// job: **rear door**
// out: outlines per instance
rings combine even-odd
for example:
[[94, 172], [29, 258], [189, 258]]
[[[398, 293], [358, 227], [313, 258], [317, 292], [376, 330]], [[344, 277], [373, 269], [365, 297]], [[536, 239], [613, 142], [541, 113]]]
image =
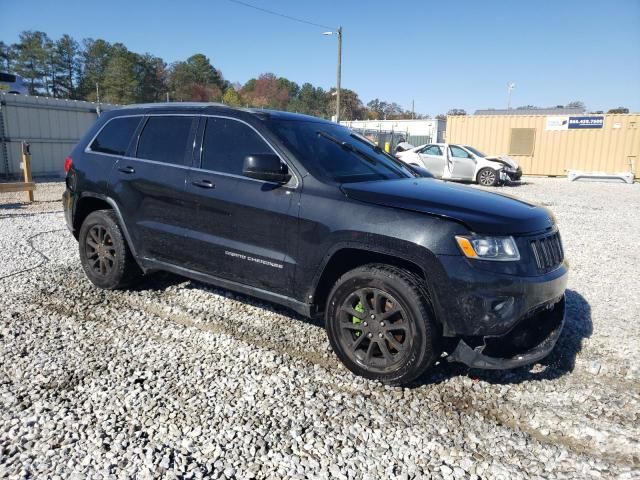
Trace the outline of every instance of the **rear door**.
[[125, 221], [138, 255], [148, 258], [180, 264], [184, 259], [183, 243], [181, 239], [187, 218], [191, 213], [185, 198], [185, 185], [186, 173], [190, 165], [198, 117], [191, 115], [151, 115], [146, 117], [144, 122], [139, 129], [139, 135], [128, 156], [119, 159], [115, 168], [113, 186], [114, 196], [120, 207]]
[[451, 177], [456, 179], [465, 180], [474, 180], [476, 165], [476, 161], [472, 155], [464, 149], [456, 145], [449, 145], [449, 152], [452, 165], [452, 172]]
[[127, 155], [132, 145], [135, 145], [136, 133], [143, 119], [142, 115], [134, 116], [118, 116], [107, 121], [102, 127], [86, 148], [83, 155], [78, 158], [74, 158], [74, 162], [79, 162], [77, 166], [78, 178], [82, 191], [92, 192], [108, 196], [112, 196], [110, 179], [112, 179], [114, 168], [120, 158]]
[[446, 161], [443, 150], [439, 145], [426, 145], [419, 153], [421, 159], [426, 169], [432, 173], [435, 176], [441, 178], [443, 174]]
[[186, 189], [195, 211], [189, 218], [190, 230], [188, 251], [192, 268], [206, 273], [260, 288], [283, 293], [288, 291], [295, 270], [294, 253], [297, 246], [298, 181], [294, 174], [290, 183], [285, 185], [248, 178], [242, 175], [244, 157], [252, 154], [277, 153], [250, 124], [233, 118], [212, 116], [203, 118], [203, 124], [198, 136], [201, 140], [200, 158], [196, 159], [197, 166], [188, 172]]

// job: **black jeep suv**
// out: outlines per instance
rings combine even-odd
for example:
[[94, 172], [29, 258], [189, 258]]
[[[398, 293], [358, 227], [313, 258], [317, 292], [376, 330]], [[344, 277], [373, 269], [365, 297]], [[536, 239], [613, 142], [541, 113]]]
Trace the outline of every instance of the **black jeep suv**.
[[441, 357], [444, 348], [450, 359], [477, 368], [511, 368], [535, 362], [551, 352], [563, 327], [567, 268], [555, 219], [546, 209], [507, 197], [429, 178], [429, 174], [403, 164], [348, 128], [318, 118], [282, 112], [231, 108], [224, 105], [175, 103], [132, 106], [103, 114], [65, 161], [67, 188], [63, 197], [67, 224], [79, 242], [79, 253], [85, 273], [96, 286], [108, 289], [123, 288], [143, 274], [160, 269], [281, 304], [307, 316], [323, 316], [331, 345], [344, 364], [358, 375], [396, 385], [411, 382]]

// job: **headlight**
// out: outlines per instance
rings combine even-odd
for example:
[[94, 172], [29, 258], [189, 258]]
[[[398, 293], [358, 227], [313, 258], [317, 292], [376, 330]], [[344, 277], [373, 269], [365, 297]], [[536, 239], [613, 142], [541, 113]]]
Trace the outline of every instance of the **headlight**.
[[519, 251], [515, 242], [512, 236], [500, 237], [471, 235], [473, 236], [455, 236], [456, 240], [460, 248], [466, 257], [480, 260], [503, 261], [516, 261], [520, 259]]

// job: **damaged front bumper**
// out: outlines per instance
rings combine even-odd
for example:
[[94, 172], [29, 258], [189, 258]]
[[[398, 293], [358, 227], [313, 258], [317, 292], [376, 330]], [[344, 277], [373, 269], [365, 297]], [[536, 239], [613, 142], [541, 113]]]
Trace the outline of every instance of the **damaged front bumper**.
[[563, 294], [560, 298], [534, 310], [525, 316], [512, 328], [504, 334], [495, 336], [461, 338], [455, 350], [447, 357], [449, 362], [460, 362], [472, 368], [485, 369], [509, 369], [532, 364], [547, 356], [553, 349], [561, 334], [565, 319], [565, 298]]

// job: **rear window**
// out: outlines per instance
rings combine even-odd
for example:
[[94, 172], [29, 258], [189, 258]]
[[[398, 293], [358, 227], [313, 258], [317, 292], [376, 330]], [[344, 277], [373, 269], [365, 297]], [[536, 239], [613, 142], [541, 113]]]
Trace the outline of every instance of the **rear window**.
[[138, 125], [141, 117], [123, 117], [116, 118], [108, 122], [91, 144], [90, 149], [95, 152], [124, 156], [126, 154], [127, 148]]
[[152, 116], [148, 120], [140, 136], [136, 157], [165, 163], [183, 165], [189, 141], [193, 117], [183, 116]]

